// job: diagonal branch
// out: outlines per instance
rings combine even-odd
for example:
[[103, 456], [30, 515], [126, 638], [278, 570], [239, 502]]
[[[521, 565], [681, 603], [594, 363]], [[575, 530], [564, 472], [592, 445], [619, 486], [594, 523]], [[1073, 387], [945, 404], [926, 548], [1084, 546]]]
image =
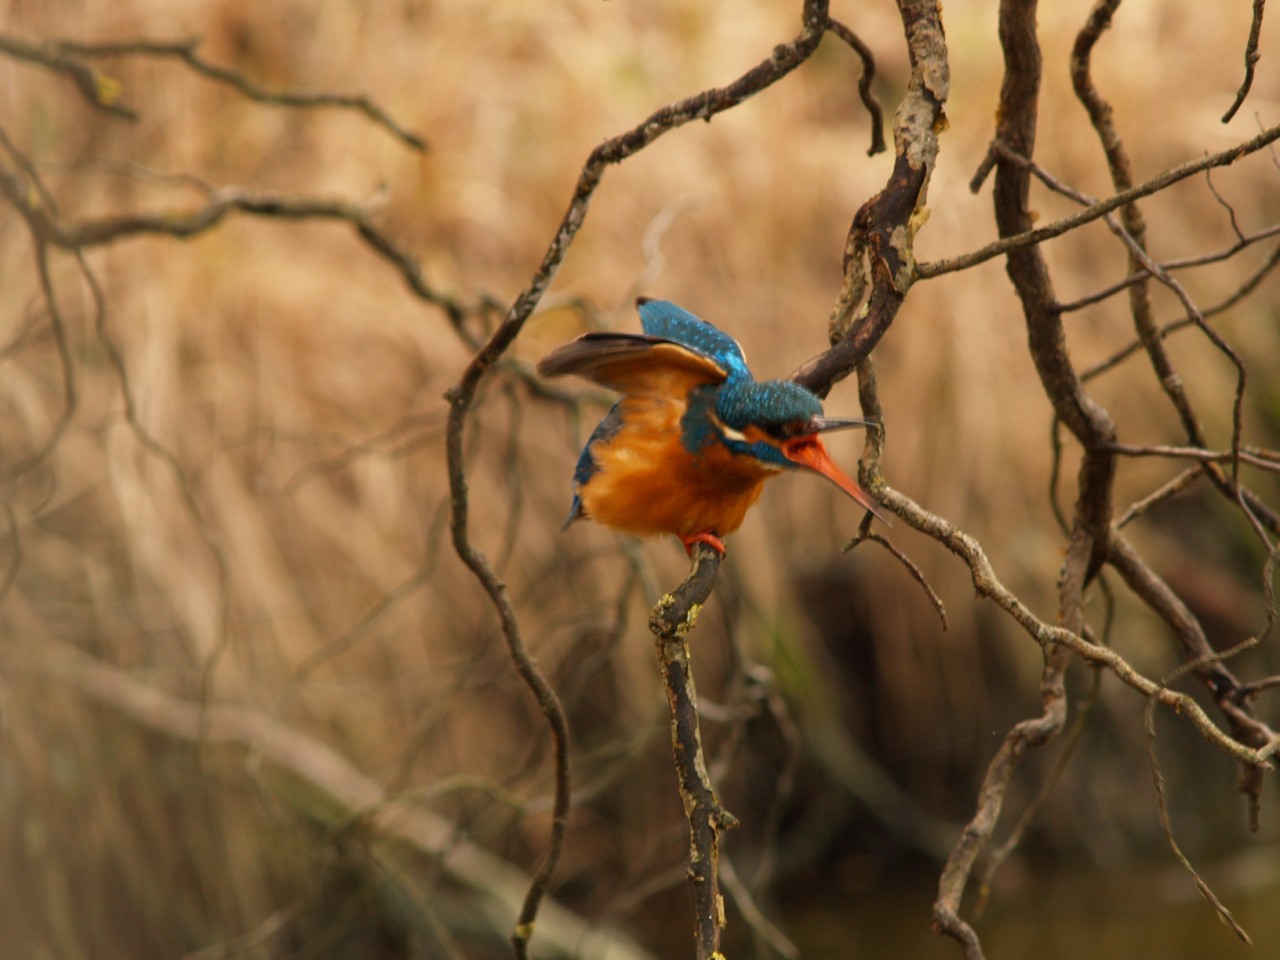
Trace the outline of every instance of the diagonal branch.
[[1211, 168], [1232, 165], [1245, 156], [1261, 150], [1280, 139], [1280, 126], [1275, 126], [1246, 141], [1226, 150], [1176, 166], [1130, 189], [1124, 190], [1081, 211], [1038, 228], [1025, 230], [1013, 236], [1004, 237], [970, 253], [916, 265], [916, 279], [930, 279], [977, 265], [1021, 247], [1038, 244], [1073, 230], [1129, 203], [1161, 191], [1178, 182]]
[[130, 120], [135, 120], [139, 117], [136, 111], [118, 102], [121, 90], [118, 82], [87, 65], [63, 49], [62, 45], [55, 42], [34, 43], [6, 34], [0, 34], [0, 53], [17, 60], [35, 64], [68, 77], [84, 99], [97, 109]]
[[366, 95], [349, 95], [320, 91], [271, 90], [235, 71], [209, 62], [196, 53], [200, 38], [172, 41], [134, 40], [96, 44], [62, 41], [32, 43], [10, 35], [0, 34], [0, 53], [40, 65], [68, 76], [82, 95], [94, 107], [131, 120], [137, 120], [137, 112], [119, 101], [123, 90], [119, 82], [81, 61], [88, 59], [130, 57], [142, 57], [177, 60], [199, 75], [234, 88], [246, 98], [259, 103], [297, 109], [334, 108], [354, 110], [364, 115], [414, 150], [423, 151], [428, 146], [421, 137], [402, 127]]

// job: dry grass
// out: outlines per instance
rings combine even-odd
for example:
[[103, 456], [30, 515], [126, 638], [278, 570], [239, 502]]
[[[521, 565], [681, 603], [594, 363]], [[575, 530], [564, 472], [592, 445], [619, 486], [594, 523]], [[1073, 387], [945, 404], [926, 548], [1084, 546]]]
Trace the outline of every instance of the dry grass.
[[[397, 788], [445, 787], [428, 804], [477, 841], [528, 867], [540, 853], [549, 773], [541, 719], [503, 654], [491, 608], [447, 547], [442, 396], [469, 354], [441, 314], [409, 297], [400, 278], [342, 226], [238, 219], [194, 241], [133, 240], [91, 252], [142, 429], [176, 459], [178, 473], [125, 422], [122, 388], [94, 326], [94, 303], [71, 258], [56, 255], [51, 270], [67, 325], [79, 400], [66, 435], [36, 469], [1, 488], [19, 536], [0, 536], [4, 559], [22, 557], [0, 611], [3, 714], [0, 946], [36, 957], [173, 956], [243, 934], [296, 902], [309, 945], [269, 936], [250, 956], [431, 953], [434, 924], [466, 914], [428, 866], [351, 841], [325, 842], [336, 813], [296, 785], [265, 778], [235, 748], [181, 746], [98, 706], [41, 666], [64, 641], [173, 694], [270, 710]], [[141, 121], [133, 126], [93, 113], [51, 74], [0, 59], [0, 115], [7, 133], [39, 163], [66, 216], [191, 208], [201, 194], [156, 174], [358, 200], [384, 195], [378, 223], [422, 260], [430, 282], [465, 299], [513, 297], [537, 264], [588, 150], [665, 102], [734, 77], [795, 31], [797, 4], [411, 1], [370, 14], [359, 4], [131, 3], [7, 6], [5, 30], [28, 37], [204, 37], [203, 54], [272, 86], [366, 92], [431, 146], [420, 156], [353, 114], [257, 106], [172, 64], [111, 63]], [[632, 329], [635, 292], [672, 299], [734, 332], [761, 375], [783, 375], [821, 349], [851, 213], [886, 180], [891, 158], [866, 159], [867, 121], [855, 98], [856, 59], [829, 38], [811, 64], [738, 110], [671, 135], [606, 177], [583, 233], [515, 354], [531, 361], [590, 321]], [[1034, 705], [1038, 653], [980, 606], [956, 561], [905, 529], [892, 532], [943, 594], [953, 628], [945, 635], [914, 583], [881, 551], [839, 554], [861, 515], [823, 485], [795, 477], [775, 483], [731, 546], [719, 617], [703, 618], [704, 692], [721, 700], [732, 655], [773, 661], [811, 737], [838, 737], [843, 720], [935, 815], [961, 817], [996, 727]], [[488, 385], [470, 433], [474, 539], [500, 563], [534, 650], [571, 707], [581, 783], [599, 788], [574, 821], [562, 898], [602, 917], [654, 872], [680, 864], [683, 839], [657, 715], [662, 707], [642, 610], [683, 572], [683, 556], [667, 542], [640, 549], [640, 580], [615, 631], [616, 597], [634, 566], [611, 533], [583, 525], [558, 535], [575, 449], [590, 427], [515, 382]], [[919, 285], [876, 356], [889, 433], [888, 482], [979, 536], [1008, 585], [1047, 614], [1062, 540], [1048, 507], [1049, 417], [1002, 265], [996, 263]], [[1143, 3], [1124, 8], [1097, 55], [1099, 87], [1113, 98], [1140, 177], [1243, 139], [1276, 110], [1265, 75], [1233, 125], [1217, 124], [1237, 85], [1248, 12]], [[967, 251], [994, 237], [989, 195], [965, 187], [988, 139], [1000, 68], [988, 5], [947, 4], [954, 88], [920, 259]], [[37, 449], [59, 420], [63, 389], [27, 233], [13, 214], [0, 219], [0, 345], [24, 338], [0, 359], [0, 452], [8, 463]], [[1162, 572], [1202, 597], [1224, 643], [1257, 627], [1261, 607], [1245, 524], [1210, 501], [1189, 496], [1134, 537], [1157, 549]], [[1110, 192], [1100, 154], [1066, 81], [1066, 56], [1083, 4], [1042, 12], [1048, 82], [1038, 160], [1094, 196]], [[1277, 290], [1273, 279], [1218, 324], [1250, 363], [1249, 429], [1261, 443], [1280, 435]], [[1147, 205], [1156, 255], [1178, 257], [1230, 244], [1230, 221], [1200, 179]], [[1128, 442], [1178, 442], [1177, 423], [1140, 359], [1095, 385]], [[1172, 351], [1216, 443], [1228, 443], [1232, 369], [1194, 333], [1182, 333]], [[1047, 248], [1063, 300], [1121, 276], [1121, 249], [1097, 224]], [[1214, 177], [1248, 229], [1280, 221], [1276, 168], [1265, 154]], [[1102, 787], [1076, 782], [1047, 834], [1068, 847], [1096, 821], [1130, 830], [1136, 817]], [[881, 58], [878, 91], [891, 112], [905, 71], [895, 13], [886, 6], [840, 10]], [[1071, 348], [1082, 361], [1105, 357], [1132, 337], [1121, 297], [1072, 318]], [[1114, 641], [1157, 674], [1174, 661], [1163, 635], [1131, 615]], [[1184, 281], [1201, 304], [1227, 293], [1262, 255], [1257, 249]], [[729, 807], [768, 806], [749, 788], [780, 761], [761, 746], [726, 781]], [[1122, 472], [1121, 496], [1140, 496], [1178, 467], [1140, 461]], [[1145, 784], [1138, 760], [1101, 755], [1099, 771]], [[1124, 725], [1142, 708], [1120, 696], [1103, 704]], [[530, 809], [503, 804], [473, 782], [501, 785]], [[843, 385], [827, 407], [856, 413], [856, 392]], [[1045, 221], [1068, 211], [1066, 200], [1039, 198]], [[623, 923], [650, 930], [644, 902]], [[740, 655], [728, 653], [721, 621], [732, 624]], [[849, 439], [836, 456], [851, 465], [859, 450]], [[661, 224], [659, 259], [644, 249]], [[479, 944], [455, 924], [464, 952]]]

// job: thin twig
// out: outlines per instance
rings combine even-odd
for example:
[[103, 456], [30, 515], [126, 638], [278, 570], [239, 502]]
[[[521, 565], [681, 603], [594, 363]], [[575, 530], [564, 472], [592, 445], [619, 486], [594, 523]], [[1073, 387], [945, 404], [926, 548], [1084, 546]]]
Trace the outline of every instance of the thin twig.
[[948, 622], [945, 605], [917, 565], [898, 548], [888, 540], [864, 527], [855, 538], [844, 547], [844, 552], [849, 552], [865, 541], [876, 542], [890, 552], [907, 570], [910, 575], [921, 587], [925, 592], [940, 618], [941, 626], [945, 632], [948, 628]]
[[1256, 64], [1260, 58], [1259, 47], [1265, 4], [1265, 0], [1253, 0], [1252, 19], [1244, 56], [1245, 64], [1245, 74], [1234, 100], [1221, 119], [1224, 124], [1229, 122], [1241, 107], [1249, 92], [1253, 82]]
[[[1228, 247], [1210, 253], [1160, 262], [1159, 266], [1167, 273], [1221, 262], [1231, 258], [1256, 243], [1280, 234], [1280, 223], [1244, 236]], [[1132, 272], [1125, 278], [1084, 297], [1059, 305], [1061, 313], [1075, 312], [1103, 301], [1135, 284], [1146, 281], [1150, 276], [1150, 272], [1144, 269]], [[1276, 247], [1266, 262], [1263, 275], [1274, 266], [1280, 247]], [[1251, 276], [1248, 281], [1255, 285], [1261, 277]], [[1204, 314], [1210, 316], [1214, 308], [1205, 308]]]
[[873, 52], [848, 26], [832, 18], [828, 23], [828, 31], [834, 34], [852, 48], [862, 61], [863, 69], [858, 85], [859, 96], [870, 117], [871, 123], [871, 144], [867, 152], [869, 157], [887, 150], [883, 128], [883, 116], [881, 106], [870, 89], [876, 73], [876, 63]]
[[121, 91], [119, 82], [82, 63], [67, 53], [61, 45], [55, 42], [34, 43], [6, 34], [0, 34], [0, 53], [16, 59], [36, 64], [68, 77], [85, 100], [95, 108], [129, 120], [136, 120], [138, 116], [135, 111], [119, 102]]
[[1215, 200], [1227, 213], [1229, 223], [1237, 239], [1238, 247], [1247, 243], [1246, 238], [1238, 223], [1235, 208], [1218, 191], [1213, 182], [1211, 170], [1205, 170], [1205, 177], [1206, 185]]
[[[1201, 315], [1206, 319], [1226, 311], [1252, 293], [1280, 262], [1280, 245], [1277, 245], [1263, 262], [1229, 295], [1202, 310]], [[1109, 357], [1084, 370], [1081, 374], [1082, 380], [1089, 380], [1116, 367], [1125, 360], [1141, 351], [1145, 347], [1141, 339], [1135, 339]], [[1184, 317], [1176, 321], [1165, 323], [1156, 330], [1156, 336], [1162, 341], [1174, 332], [1194, 326], [1191, 319]], [[1083, 300], [1074, 303], [1083, 305]], [[1065, 313], [1068, 306], [1062, 308]]]
[[1147, 496], [1131, 504], [1115, 523], [1118, 530], [1159, 504], [1188, 488], [1205, 475], [1199, 468], [1189, 468], [1179, 474]]
[[[1219, 917], [1245, 944], [1253, 945], [1252, 939], [1199, 874], [1183, 851], [1175, 838], [1167, 803], [1165, 779], [1161, 770], [1156, 749], [1155, 700], [1149, 698], [1144, 714], [1144, 725], [1150, 764], [1156, 795], [1159, 818], [1162, 830], [1173, 854], [1183, 868], [1191, 877], [1198, 891], [1217, 913]], [[1206, 658], [1185, 662], [1160, 681], [1163, 688], [1191, 670], [1207, 665], [1211, 661], [1219, 661], [1230, 652], [1221, 655], [1213, 654]], [[1245, 643], [1252, 646], [1256, 641]]]
[[414, 150], [423, 151], [428, 147], [422, 137], [405, 129], [392, 119], [389, 114], [365, 95], [349, 95], [320, 91], [271, 90], [232, 70], [210, 63], [196, 53], [200, 37], [176, 41], [133, 40], [112, 43], [92, 44], [63, 41], [46, 45], [63, 58], [78, 57], [90, 58], [145, 57], [178, 60], [199, 75], [234, 88], [245, 98], [258, 103], [296, 109], [321, 108], [349, 109], [363, 114]]
[[916, 263], [916, 279], [925, 280], [971, 267], [1016, 249], [1036, 245], [1075, 229], [1135, 200], [1159, 192], [1180, 181], [1210, 168], [1230, 165], [1280, 139], [1280, 126], [1274, 126], [1232, 148], [1171, 168], [1141, 184], [1100, 201], [1075, 214], [1065, 217], [1039, 228], [1029, 229], [1012, 236], [1004, 237], [970, 253], [940, 260]]
[[1113, 443], [1109, 448], [1114, 452], [1121, 455], [1133, 457], [1162, 457], [1191, 459], [1204, 462], [1224, 462], [1238, 458], [1241, 463], [1246, 463], [1271, 472], [1280, 472], [1280, 453], [1256, 448], [1242, 447], [1240, 451], [1222, 450], [1207, 450], [1202, 448], [1161, 445], [1140, 445]]

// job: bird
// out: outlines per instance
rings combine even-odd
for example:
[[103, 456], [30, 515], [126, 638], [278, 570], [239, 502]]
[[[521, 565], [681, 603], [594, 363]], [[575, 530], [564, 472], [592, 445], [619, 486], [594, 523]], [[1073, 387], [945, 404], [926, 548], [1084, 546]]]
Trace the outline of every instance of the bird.
[[724, 554], [723, 537], [737, 530], [769, 478], [798, 468], [825, 477], [886, 524], [870, 495], [832, 461], [819, 435], [830, 431], [876, 424], [872, 419], [827, 419], [818, 395], [790, 380], [756, 381], [735, 338], [671, 302], [641, 297], [636, 301], [643, 333], [589, 332], [553, 350], [536, 365], [541, 377], [577, 375], [622, 394], [591, 434], [574, 469], [572, 506], [562, 530], [585, 518], [622, 532], [640, 535], [675, 534], [690, 556], [699, 541]]

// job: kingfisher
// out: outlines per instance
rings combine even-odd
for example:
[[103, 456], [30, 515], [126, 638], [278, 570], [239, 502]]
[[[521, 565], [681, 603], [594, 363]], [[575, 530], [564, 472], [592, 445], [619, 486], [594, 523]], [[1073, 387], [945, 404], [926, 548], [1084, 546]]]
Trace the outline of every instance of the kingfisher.
[[573, 475], [573, 501], [562, 530], [583, 517], [621, 531], [640, 535], [675, 534], [690, 554], [698, 541], [724, 554], [723, 537], [737, 530], [771, 476], [799, 468], [824, 476], [882, 521], [872, 497], [832, 461], [819, 435], [829, 431], [875, 424], [875, 420], [826, 418], [818, 395], [788, 380], [757, 381], [749, 371], [742, 348], [731, 336], [672, 303], [640, 297], [637, 302], [643, 333], [590, 332], [556, 349], [541, 360], [536, 368], [543, 377], [576, 374], [623, 395], [589, 436]]

